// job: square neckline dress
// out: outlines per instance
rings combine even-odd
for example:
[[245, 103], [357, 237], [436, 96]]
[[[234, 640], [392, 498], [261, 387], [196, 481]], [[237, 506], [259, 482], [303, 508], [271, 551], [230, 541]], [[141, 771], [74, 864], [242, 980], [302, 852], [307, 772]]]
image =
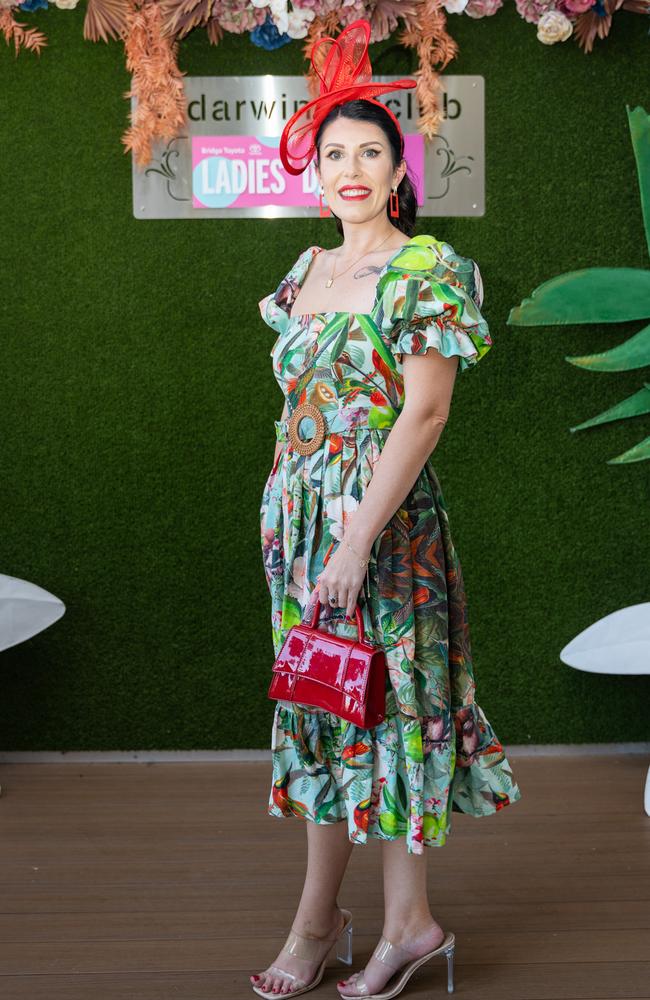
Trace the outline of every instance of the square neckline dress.
[[[443, 846], [450, 831], [453, 810], [477, 816], [490, 815], [522, 797], [503, 748], [476, 699], [464, 582], [440, 484], [429, 457], [405, 500], [372, 544], [365, 581], [357, 597], [368, 641], [382, 643], [386, 654], [386, 718], [376, 727], [365, 730], [315, 706], [276, 701], [271, 734], [272, 776], [267, 812], [276, 817], [295, 816], [318, 823], [347, 822], [349, 840], [355, 844], [405, 837], [408, 853], [422, 853], [424, 846]], [[332, 311], [289, 315], [317, 246], [306, 248], [274, 291], [259, 301], [260, 316], [278, 334], [270, 352], [274, 374], [292, 412], [303, 401], [318, 405], [328, 424], [322, 445], [308, 456], [291, 449], [285, 420], [275, 420], [276, 438], [284, 444], [265, 483], [260, 508], [260, 535], [264, 570], [271, 601], [272, 638], [276, 657], [290, 627], [312, 614], [316, 580], [364, 494], [386, 439], [404, 403], [402, 354], [423, 354], [431, 346], [445, 356], [459, 355], [459, 372], [474, 367], [493, 344], [482, 313], [483, 287], [478, 264], [429, 234], [411, 238], [390, 257], [381, 270], [371, 314]], [[344, 621], [345, 609], [322, 605], [318, 628], [356, 638], [356, 623]]]

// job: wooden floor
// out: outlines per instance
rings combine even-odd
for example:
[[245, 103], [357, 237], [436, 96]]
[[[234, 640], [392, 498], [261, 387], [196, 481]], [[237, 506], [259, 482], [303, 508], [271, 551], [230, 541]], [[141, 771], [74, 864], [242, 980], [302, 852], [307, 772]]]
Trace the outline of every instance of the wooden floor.
[[[304, 874], [305, 820], [266, 815], [270, 762], [178, 764], [15, 764], [0, 766], [0, 995], [3, 1000], [226, 1000], [254, 997], [247, 976], [273, 960], [292, 922]], [[523, 799], [493, 816], [480, 818], [454, 813], [448, 844], [428, 854], [429, 894], [435, 918], [456, 934], [455, 995], [480, 1000], [624, 1000], [650, 997], [650, 822], [642, 809], [642, 794], [647, 761], [643, 755], [515, 757], [509, 753]], [[338, 903], [354, 911], [354, 966], [332, 965], [310, 997], [337, 999], [336, 980], [363, 966], [378, 939], [382, 926], [381, 844], [355, 845]], [[442, 956], [417, 971], [401, 996], [431, 1000], [446, 995], [446, 963]]]

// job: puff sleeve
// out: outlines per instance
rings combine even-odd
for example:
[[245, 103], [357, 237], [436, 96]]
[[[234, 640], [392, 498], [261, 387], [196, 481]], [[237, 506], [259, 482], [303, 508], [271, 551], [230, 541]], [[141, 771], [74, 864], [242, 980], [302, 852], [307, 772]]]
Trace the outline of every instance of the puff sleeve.
[[475, 365], [493, 345], [488, 325], [480, 310], [483, 302], [483, 283], [478, 266], [473, 259], [457, 254], [450, 245], [429, 237], [416, 237], [391, 263], [390, 267], [380, 280], [380, 320], [382, 333], [387, 337], [394, 354], [423, 354], [432, 346], [445, 357], [459, 355], [459, 370], [463, 371]]
[[267, 295], [258, 302], [260, 313], [263, 321], [279, 334], [283, 334], [287, 329], [292, 303], [296, 295], [305, 272], [317, 247], [310, 247], [301, 253], [291, 268], [279, 283], [275, 291]]
[[269, 294], [260, 300], [258, 304], [261, 316], [265, 323], [277, 332], [282, 333], [286, 324], [287, 318], [287, 313], [278, 303], [276, 296], [280, 291], [283, 281], [276, 291]]

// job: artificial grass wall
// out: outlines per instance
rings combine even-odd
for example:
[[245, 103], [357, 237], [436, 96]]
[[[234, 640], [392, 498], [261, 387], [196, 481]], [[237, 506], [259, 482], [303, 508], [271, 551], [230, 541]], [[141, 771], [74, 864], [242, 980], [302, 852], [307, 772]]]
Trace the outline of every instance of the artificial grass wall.
[[[40, 57], [0, 48], [3, 114], [2, 365], [2, 517], [0, 572], [31, 580], [62, 597], [68, 612], [53, 628], [1, 654], [0, 745], [4, 750], [267, 747], [274, 703], [266, 697], [272, 660], [270, 605], [261, 564], [258, 512], [283, 402], [268, 357], [275, 334], [260, 319], [257, 305], [307, 245], [339, 243], [332, 220], [135, 221], [132, 214], [130, 161], [119, 141], [127, 122], [129, 81], [121, 45], [83, 42], [81, 9], [20, 16], [43, 27], [50, 41]], [[509, 309], [544, 279], [589, 264], [648, 266], [625, 104], [648, 106], [646, 21], [634, 14], [616, 13], [612, 35], [587, 57], [573, 42], [546, 48], [510, 4], [493, 18], [448, 18], [461, 53], [446, 72], [486, 76], [487, 211], [483, 218], [421, 218], [417, 232], [431, 232], [480, 262], [494, 347], [480, 366], [458, 376], [451, 417], [434, 455], [465, 577], [479, 702], [504, 742], [580, 742], [648, 739], [648, 680], [580, 674], [559, 662], [558, 651], [580, 630], [611, 610], [648, 599], [648, 465], [610, 467], [604, 462], [648, 433], [644, 417], [572, 436], [568, 428], [637, 390], [647, 373], [591, 374], [566, 364], [563, 356], [605, 349], [625, 334], [608, 326], [527, 330], [504, 325]], [[301, 73], [305, 67], [299, 43], [267, 53], [230, 34], [214, 49], [196, 32], [180, 44], [180, 67], [189, 74]], [[370, 49], [380, 73], [414, 71], [409, 54], [387, 42]]]

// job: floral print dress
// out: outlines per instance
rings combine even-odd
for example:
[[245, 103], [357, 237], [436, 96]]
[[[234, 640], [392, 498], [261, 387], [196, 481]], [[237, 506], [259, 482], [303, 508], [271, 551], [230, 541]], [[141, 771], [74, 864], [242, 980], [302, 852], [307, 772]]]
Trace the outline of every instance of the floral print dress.
[[[408, 853], [422, 853], [424, 846], [443, 846], [450, 830], [452, 810], [484, 817], [521, 798], [500, 741], [477, 703], [463, 577], [440, 484], [429, 458], [401, 506], [375, 540], [358, 600], [368, 641], [383, 645], [387, 662], [385, 719], [373, 729], [363, 729], [315, 706], [276, 701], [271, 737], [272, 779], [267, 812], [278, 817], [296, 816], [318, 823], [346, 822], [351, 842], [405, 837]], [[459, 372], [472, 369], [491, 347], [491, 336], [481, 312], [483, 290], [478, 264], [432, 236], [420, 234], [403, 245], [382, 268], [371, 314], [354, 314], [338, 311], [290, 317], [291, 307], [318, 246], [306, 248], [276, 289], [259, 302], [261, 316], [277, 335], [270, 353], [274, 374], [288, 402], [289, 415], [301, 403], [310, 402], [322, 409], [327, 427], [321, 446], [309, 456], [293, 450], [287, 434], [287, 421], [275, 420], [276, 437], [283, 445], [264, 486], [260, 511], [261, 543], [265, 576], [271, 599], [271, 626], [276, 657], [292, 625], [312, 616], [316, 580], [343, 534], [346, 521], [362, 500], [387, 437], [404, 404], [403, 354], [423, 354], [432, 346], [445, 356], [459, 355]], [[356, 638], [356, 622], [345, 620], [345, 608], [320, 608], [319, 628]], [[315, 429], [305, 417], [298, 428], [302, 438], [311, 438]]]

